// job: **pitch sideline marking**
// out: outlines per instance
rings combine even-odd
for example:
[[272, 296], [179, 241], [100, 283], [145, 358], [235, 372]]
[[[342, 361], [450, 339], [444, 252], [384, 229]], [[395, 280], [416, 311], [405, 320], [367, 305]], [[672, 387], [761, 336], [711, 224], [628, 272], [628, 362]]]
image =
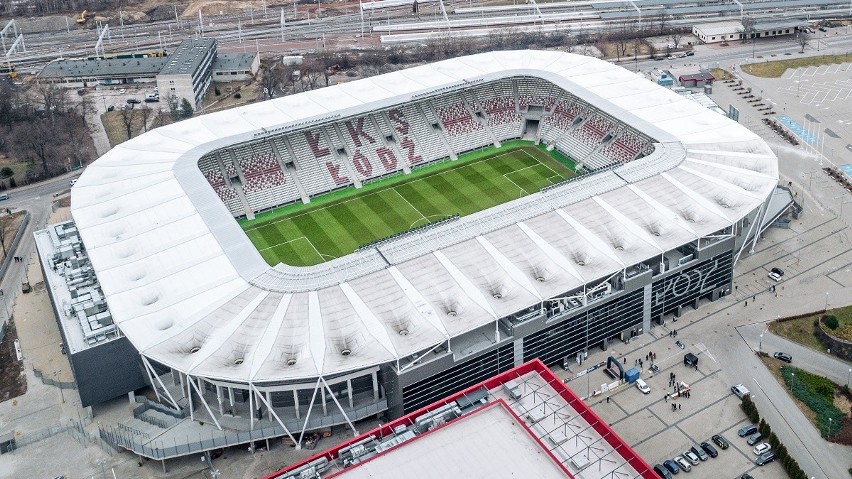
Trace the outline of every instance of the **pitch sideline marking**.
[[[269, 247], [257, 250], [260, 252], [281, 246], [294, 242], [301, 240], [307, 241], [310, 246], [322, 261], [325, 257], [335, 258], [334, 256], [328, 255], [324, 255], [318, 251], [308, 237], [303, 235], [287, 241], [281, 242]], [[279, 257], [279, 262], [284, 262], [280, 259]]]
[[[394, 192], [407, 204], [418, 214], [420, 215], [420, 217], [428, 222], [428, 220], [425, 215], [406, 198], [395, 188], [397, 187], [393, 187], [392, 190]], [[419, 219], [415, 221], [415, 224], [418, 220], [419, 222]]]

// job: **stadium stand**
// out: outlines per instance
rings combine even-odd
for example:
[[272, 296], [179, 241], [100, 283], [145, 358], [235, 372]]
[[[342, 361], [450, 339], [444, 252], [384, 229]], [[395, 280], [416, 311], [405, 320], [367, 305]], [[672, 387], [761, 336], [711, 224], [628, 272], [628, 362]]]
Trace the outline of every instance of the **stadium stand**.
[[488, 119], [488, 126], [499, 141], [503, 141], [520, 137], [522, 118], [518, 113], [512, 83], [507, 81], [503, 81], [489, 85], [485, 85], [479, 90], [484, 112]]
[[349, 157], [354, 169], [360, 176], [362, 180], [370, 179], [393, 173], [399, 170], [402, 166], [395, 152], [387, 146], [375, 126], [372, 116], [366, 116], [343, 121], [342, 135], [349, 152]]
[[473, 118], [460, 94], [452, 93], [433, 100], [436, 113], [439, 117], [448, 141], [454, 152], [458, 154], [490, 143], [488, 132], [479, 121]]
[[233, 151], [244, 179], [243, 190], [250, 207], [256, 211], [270, 208], [298, 200], [301, 196], [289, 176], [283, 172], [268, 143], [257, 143], [250, 145], [243, 145], [235, 147]]
[[211, 186], [225, 205], [233, 215], [237, 215], [242, 214], [240, 201], [234, 189], [226, 185], [224, 175], [218, 161], [216, 152], [203, 156], [198, 163], [199, 168]]
[[650, 139], [597, 111], [580, 99], [557, 88], [545, 80], [523, 77], [502, 80], [410, 103], [400, 107], [328, 123], [261, 142], [240, 145], [203, 157], [199, 162], [199, 168], [232, 214], [239, 217], [248, 209], [256, 211], [316, 196], [334, 190], [401, 171], [408, 174], [411, 168], [450, 157], [455, 160], [455, 154], [521, 137], [525, 118], [541, 119], [537, 137], [591, 171], [630, 161], [654, 151]]
[[400, 146], [408, 150], [407, 158], [412, 161], [412, 151], [415, 158], [421, 157], [423, 162], [430, 162], [445, 158], [449, 155], [447, 144], [440, 131], [433, 128], [431, 124], [437, 124], [437, 118], [431, 112], [430, 108], [421, 109], [418, 105], [407, 105], [398, 110], [390, 110], [387, 115], [397, 132], [405, 136], [400, 142]]

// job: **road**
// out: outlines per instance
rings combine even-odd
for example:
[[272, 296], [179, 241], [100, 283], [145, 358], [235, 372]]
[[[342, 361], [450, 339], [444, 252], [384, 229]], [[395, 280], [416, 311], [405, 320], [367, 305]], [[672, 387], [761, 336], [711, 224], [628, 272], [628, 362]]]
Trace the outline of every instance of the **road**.
[[[0, 203], [0, 208], [7, 208], [13, 211], [25, 210], [30, 212], [30, 220], [25, 230], [24, 235], [16, 250], [10, 253], [16, 256], [27, 258], [34, 252], [33, 232], [44, 227], [53, 209], [54, 194], [68, 190], [70, 185], [70, 179], [79, 175], [79, 171], [45, 181], [17, 188], [9, 191], [9, 200]], [[27, 262], [12, 262], [0, 282], [0, 288], [3, 292], [3, 300], [11, 311], [15, 296], [21, 293], [21, 284], [26, 278], [26, 272]], [[6, 315], [6, 307], [4, 307], [0, 314]]]
[[[770, 355], [778, 350], [791, 354], [793, 358], [792, 365], [799, 368], [827, 378], [840, 385], [848, 384], [852, 373], [852, 364], [843, 361], [834, 356], [808, 348], [781, 337], [775, 335], [767, 331], [766, 323], [754, 323], [738, 328], [743, 340], [747, 342], [751, 348], [756, 351], [760, 349]], [[763, 336], [761, 341], [761, 332]]]

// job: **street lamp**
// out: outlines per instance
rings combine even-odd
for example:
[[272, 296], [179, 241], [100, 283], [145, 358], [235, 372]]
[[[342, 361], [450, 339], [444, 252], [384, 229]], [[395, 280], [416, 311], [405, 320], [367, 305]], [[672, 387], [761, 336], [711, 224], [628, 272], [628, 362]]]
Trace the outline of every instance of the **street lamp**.
[[847, 383], [847, 388], [849, 387], [850, 383], [850, 379], [852, 379], [852, 368], [850, 368], [848, 372]]
[[828, 418], [829, 422], [829, 428], [827, 438], [830, 438], [832, 427], [833, 422], [832, 418]]
[[[61, 384], [57, 384], [60, 392], [61, 397], [61, 401], [64, 405], [64, 393]], [[55, 382], [59, 383], [56, 378], [58, 373], [61, 372], [61, 369], [57, 371], [53, 371], [53, 377]]]
[[826, 292], [825, 300], [825, 304], [824, 311], [828, 312], [828, 298], [829, 294], [830, 293]]

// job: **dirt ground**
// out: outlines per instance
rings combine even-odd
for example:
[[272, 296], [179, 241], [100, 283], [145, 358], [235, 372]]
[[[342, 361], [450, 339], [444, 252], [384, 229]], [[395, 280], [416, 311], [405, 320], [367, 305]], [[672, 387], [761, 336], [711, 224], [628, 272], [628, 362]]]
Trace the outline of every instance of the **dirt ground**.
[[10, 320], [6, 330], [6, 334], [0, 346], [0, 402], [9, 400], [25, 394], [27, 390], [26, 376], [23, 374], [24, 368], [23, 362], [18, 360], [14, 345], [17, 335], [14, 320]]
[[4, 208], [0, 213], [3, 213], [2, 221], [0, 221], [0, 227], [3, 227], [5, 231], [0, 234], [0, 240], [2, 240], [4, 247], [0, 249], [0, 262], [5, 258], [5, 251], [10, 246], [14, 239], [14, 237], [26, 213], [23, 211], [18, 211], [13, 213], [7, 217], [5, 214], [6, 210]]

